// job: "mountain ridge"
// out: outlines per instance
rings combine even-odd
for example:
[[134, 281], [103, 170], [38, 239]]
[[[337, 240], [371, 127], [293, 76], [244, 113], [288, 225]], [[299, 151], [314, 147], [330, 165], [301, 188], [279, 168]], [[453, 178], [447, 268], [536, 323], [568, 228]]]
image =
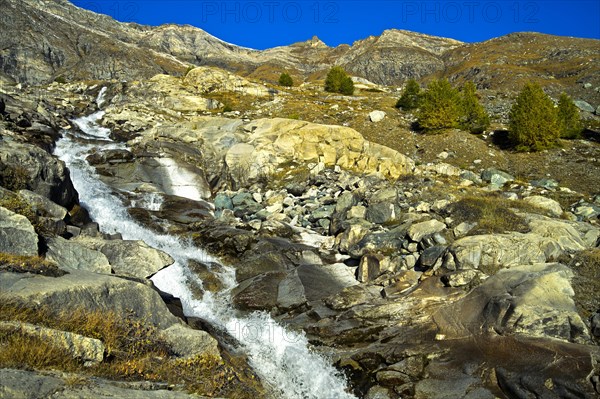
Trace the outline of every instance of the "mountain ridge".
[[[598, 40], [557, 36], [527, 32], [518, 32], [481, 42], [467, 43], [453, 39], [396, 29], [385, 30], [380, 36], [370, 36], [352, 43], [329, 47], [317, 37], [305, 41], [263, 50], [250, 49], [226, 42], [199, 28], [189, 25], [166, 24], [155, 26], [119, 22], [110, 17], [78, 7], [66, 0], [0, 0], [4, 15], [0, 20], [0, 75], [7, 81], [37, 84], [57, 80], [133, 80], [146, 78], [162, 73], [178, 76], [183, 75], [190, 65], [219, 67], [244, 76], [274, 83], [282, 71], [289, 72], [301, 81], [321, 79], [332, 65], [341, 65], [354, 75], [382, 85], [400, 85], [408, 78], [425, 79], [445, 77], [453, 81], [472, 79], [480, 86], [512, 90], [524, 81], [533, 80], [558, 92], [578, 82], [600, 86], [600, 57], [597, 52]], [[585, 98], [598, 103], [599, 92], [587, 91]]]

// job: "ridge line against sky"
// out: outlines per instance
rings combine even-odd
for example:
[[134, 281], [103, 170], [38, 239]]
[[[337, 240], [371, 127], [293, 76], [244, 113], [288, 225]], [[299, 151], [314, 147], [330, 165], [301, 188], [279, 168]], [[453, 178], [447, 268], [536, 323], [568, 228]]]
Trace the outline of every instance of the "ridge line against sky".
[[328, 45], [334, 47], [340, 44], [351, 44], [356, 41], [379, 35], [386, 29], [399, 29], [460, 40], [466, 42], [479, 42], [510, 33], [524, 31], [585, 38], [600, 39], [600, 1], [594, 0], [561, 1], [557, 0], [498, 0], [432, 1], [364, 0], [257, 0], [69, 0], [75, 5], [96, 12], [109, 15], [119, 21], [156, 26], [163, 24], [187, 24], [197, 27], [222, 40], [240, 46], [256, 49], [264, 49], [287, 45], [317, 36]]

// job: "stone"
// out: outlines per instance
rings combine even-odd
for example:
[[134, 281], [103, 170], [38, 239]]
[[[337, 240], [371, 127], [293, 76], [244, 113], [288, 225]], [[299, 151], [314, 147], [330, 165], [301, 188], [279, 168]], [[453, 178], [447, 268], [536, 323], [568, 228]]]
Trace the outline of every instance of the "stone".
[[433, 219], [428, 221], [412, 224], [408, 230], [408, 236], [412, 241], [416, 242], [420, 242], [425, 236], [434, 234], [443, 231], [447, 226], [442, 222]]
[[371, 111], [373, 112], [369, 113], [369, 117], [370, 121], [376, 123], [381, 121], [385, 118], [386, 114], [385, 112], [381, 111]]
[[471, 230], [477, 226], [477, 223], [462, 222], [453, 229], [453, 233], [456, 238], [459, 238], [468, 234]]
[[382, 260], [380, 256], [368, 254], [362, 257], [360, 263], [357, 273], [357, 280], [363, 283], [368, 282], [375, 279], [381, 275], [385, 271], [382, 268]]
[[37, 146], [10, 141], [5, 140], [0, 147], [0, 163], [7, 167], [22, 171], [26, 178], [23, 188], [36, 193], [67, 209], [71, 209], [74, 205], [78, 203], [78, 195], [70, 178], [69, 172], [64, 163], [43, 150]]
[[366, 285], [354, 285], [342, 289], [340, 292], [325, 299], [325, 304], [330, 308], [334, 310], [346, 310], [361, 304], [366, 303], [373, 299], [375, 297], [380, 295], [377, 292], [373, 293]]
[[383, 289], [382, 294], [385, 298], [388, 298], [395, 295], [401, 295], [411, 290], [418, 285], [420, 279], [423, 274], [424, 273], [413, 270], [409, 270], [397, 273], [392, 280], [391, 284]]
[[105, 346], [100, 340], [83, 336], [78, 334], [53, 329], [35, 325], [28, 323], [0, 321], [0, 331], [6, 333], [11, 333], [18, 332], [24, 335], [35, 337], [47, 342], [52, 346], [63, 350], [72, 357], [81, 361], [88, 366], [103, 362], [104, 356]]
[[370, 205], [367, 209], [365, 216], [366, 220], [372, 223], [377, 224], [383, 224], [387, 223], [396, 219], [396, 215], [395, 208], [394, 204], [390, 203], [381, 202]]
[[492, 168], [490, 168], [483, 171], [481, 175], [482, 180], [489, 183], [493, 186], [500, 187], [507, 183], [514, 181], [516, 179], [508, 173]]
[[600, 105], [596, 108], [595, 113], [596, 115], [600, 115]]
[[[450, 327], [445, 332], [448, 336], [456, 334], [465, 334], [456, 329], [457, 323], [467, 328], [480, 328], [484, 331], [494, 332], [503, 335], [519, 334], [530, 337], [549, 338], [578, 343], [589, 343], [591, 338], [583, 321], [579, 315], [573, 299], [574, 292], [569, 280], [575, 275], [568, 267], [557, 263], [543, 264], [516, 266], [501, 270], [486, 280], [460, 301], [439, 311], [434, 317], [437, 324]], [[454, 327], [447, 325], [448, 320]]]
[[63, 207], [38, 194], [28, 190], [19, 190], [18, 195], [30, 205], [31, 205], [34, 210], [38, 212], [39, 215], [51, 217], [57, 219], [64, 219], [67, 214], [67, 210]]
[[162, 329], [167, 328], [178, 322], [177, 318], [171, 314], [158, 292], [148, 285], [110, 275], [106, 275], [77, 270], [72, 270], [66, 275], [56, 278], [34, 275], [10, 273], [4, 273], [0, 282], [0, 292], [11, 297], [16, 300], [45, 305], [61, 310], [67, 313], [83, 308], [92, 311], [111, 311], [124, 318], [131, 314], [135, 317], [146, 320]]
[[339, 243], [339, 250], [344, 253], [346, 253], [360, 242], [370, 231], [371, 225], [363, 219], [354, 219], [348, 228], [342, 233], [338, 235], [337, 240]]
[[10, 253], [10, 254], [26, 256], [38, 256], [38, 236], [30, 222], [26, 217], [12, 212], [6, 208], [0, 207], [0, 252]]
[[220, 358], [218, 343], [210, 334], [204, 331], [193, 329], [183, 324], [175, 324], [170, 327], [162, 331], [162, 336], [175, 355], [186, 358], [192, 358], [199, 355], [208, 355]]
[[451, 273], [444, 275], [441, 279], [445, 286], [452, 287], [459, 287], [466, 286], [470, 284], [477, 278], [481, 278], [483, 274], [478, 270], [471, 269], [467, 270], [462, 270]]
[[524, 202], [531, 205], [539, 208], [549, 212], [551, 216], [557, 217], [561, 216], [563, 212], [562, 208], [558, 202], [549, 198], [541, 196], [533, 195], [535, 196], [530, 196], [523, 199]]
[[66, 240], [61, 237], [56, 237], [47, 239], [47, 246], [46, 259], [54, 262], [62, 269], [67, 271], [71, 269], [88, 271], [98, 273], [110, 274], [112, 269], [108, 259], [104, 254], [98, 251], [92, 250], [72, 240]]
[[144, 241], [120, 240], [101, 240], [81, 237], [74, 240], [79, 244], [100, 252], [104, 254], [108, 260], [113, 270], [117, 274], [121, 274], [144, 278], [149, 278], [164, 268], [174, 263], [174, 259], [165, 253], [149, 246]]
[[438, 261], [444, 254], [446, 252], [447, 246], [437, 245], [436, 246], [430, 247], [424, 250], [421, 255], [419, 259], [419, 266], [425, 269], [434, 267]]
[[361, 205], [357, 206], [354, 206], [347, 211], [346, 216], [347, 219], [364, 219], [366, 215], [367, 209], [367, 208]]
[[531, 182], [531, 185], [535, 187], [539, 187], [544, 188], [548, 190], [552, 190], [557, 188], [559, 187], [559, 183], [555, 180], [553, 179], [543, 178], [539, 180], [535, 180]]
[[199, 396], [170, 390], [166, 388], [153, 390], [142, 389], [134, 383], [121, 383], [117, 385], [112, 381], [95, 378], [89, 380], [81, 376], [83, 384], [73, 384], [73, 381], [65, 377], [55, 376], [31, 371], [4, 369], [0, 369], [0, 380], [2, 384], [0, 388], [0, 395], [6, 398], [23, 399], [46, 398], [78, 399], [83, 398], [117, 398], [140, 399], [203, 399]]
[[577, 107], [578, 108], [583, 111], [587, 112], [594, 113], [595, 111], [594, 107], [585, 101], [581, 100], [579, 100], [574, 101], [574, 102]]
[[591, 331], [592, 335], [598, 338], [600, 338], [600, 312], [597, 312], [591, 319]]

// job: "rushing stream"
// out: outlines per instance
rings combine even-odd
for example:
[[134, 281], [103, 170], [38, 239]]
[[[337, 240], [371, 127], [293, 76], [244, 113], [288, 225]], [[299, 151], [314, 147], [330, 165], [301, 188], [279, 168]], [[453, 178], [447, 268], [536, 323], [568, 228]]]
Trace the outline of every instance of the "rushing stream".
[[[113, 191], [99, 179], [93, 167], [85, 161], [86, 156], [95, 148], [125, 149], [126, 145], [113, 142], [109, 137], [110, 131], [98, 124], [105, 113], [100, 112], [74, 120], [81, 132], [73, 130], [63, 132], [64, 138], [57, 143], [55, 155], [65, 162], [71, 173], [71, 178], [79, 194], [82, 205], [88, 209], [92, 218], [101, 225], [103, 233], [121, 233], [124, 240], [142, 240], [151, 246], [167, 253], [176, 261], [173, 265], [156, 274], [152, 279], [158, 288], [181, 299], [186, 315], [199, 317], [226, 331], [238, 340], [241, 349], [247, 354], [251, 366], [267, 385], [272, 388], [276, 396], [283, 399], [357, 399], [346, 391], [346, 381], [326, 359], [311, 350], [305, 336], [286, 329], [271, 318], [267, 313], [259, 312], [243, 315], [233, 308], [228, 291], [235, 286], [235, 270], [224, 265], [219, 276], [227, 288], [217, 294], [206, 293], [201, 300], [194, 298], [189, 287], [189, 280], [198, 278], [190, 273], [187, 266], [189, 260], [195, 260], [208, 264], [218, 261], [199, 248], [174, 236], [158, 234], [142, 226], [131, 218], [121, 200]], [[155, 197], [140, 198], [139, 204], [148, 204], [148, 209], [156, 209], [160, 204]], [[104, 103], [104, 89], [96, 100], [99, 105]]]

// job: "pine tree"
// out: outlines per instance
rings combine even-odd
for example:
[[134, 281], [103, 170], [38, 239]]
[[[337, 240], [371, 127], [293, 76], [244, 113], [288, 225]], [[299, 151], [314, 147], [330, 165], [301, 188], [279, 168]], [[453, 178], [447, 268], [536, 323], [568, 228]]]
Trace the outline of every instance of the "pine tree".
[[579, 111], [571, 98], [566, 93], [562, 93], [559, 99], [558, 106], [558, 116], [560, 127], [560, 136], [563, 138], [576, 138], [580, 137], [583, 127]]
[[396, 108], [401, 108], [404, 110], [411, 110], [419, 107], [419, 100], [421, 92], [421, 88], [417, 81], [413, 79], [408, 80], [405, 88], [401, 96], [398, 100], [396, 104]]
[[528, 82], [517, 97], [513, 105], [509, 114], [509, 138], [519, 151], [538, 151], [553, 147], [557, 145], [560, 134], [560, 127], [557, 110], [554, 106], [553, 101], [547, 96], [539, 85]]
[[279, 85], [287, 87], [292, 87], [294, 83], [292, 78], [289, 74], [284, 72], [280, 75], [278, 83], [279, 83]]
[[476, 93], [476, 88], [475, 84], [471, 82], [467, 82], [462, 88], [461, 97], [461, 108], [460, 127], [463, 129], [475, 134], [483, 133], [490, 126], [490, 119], [485, 109], [479, 102]]
[[447, 79], [432, 81], [428, 86], [427, 90], [422, 94], [417, 115], [417, 122], [419, 127], [429, 132], [434, 132], [442, 129], [458, 127], [461, 113], [460, 98], [458, 91], [451, 86]]
[[334, 66], [328, 73], [325, 82], [324, 90], [328, 92], [339, 93], [347, 95], [352, 95], [354, 92], [354, 87], [352, 79], [348, 76], [346, 72], [343, 68], [339, 66]]

